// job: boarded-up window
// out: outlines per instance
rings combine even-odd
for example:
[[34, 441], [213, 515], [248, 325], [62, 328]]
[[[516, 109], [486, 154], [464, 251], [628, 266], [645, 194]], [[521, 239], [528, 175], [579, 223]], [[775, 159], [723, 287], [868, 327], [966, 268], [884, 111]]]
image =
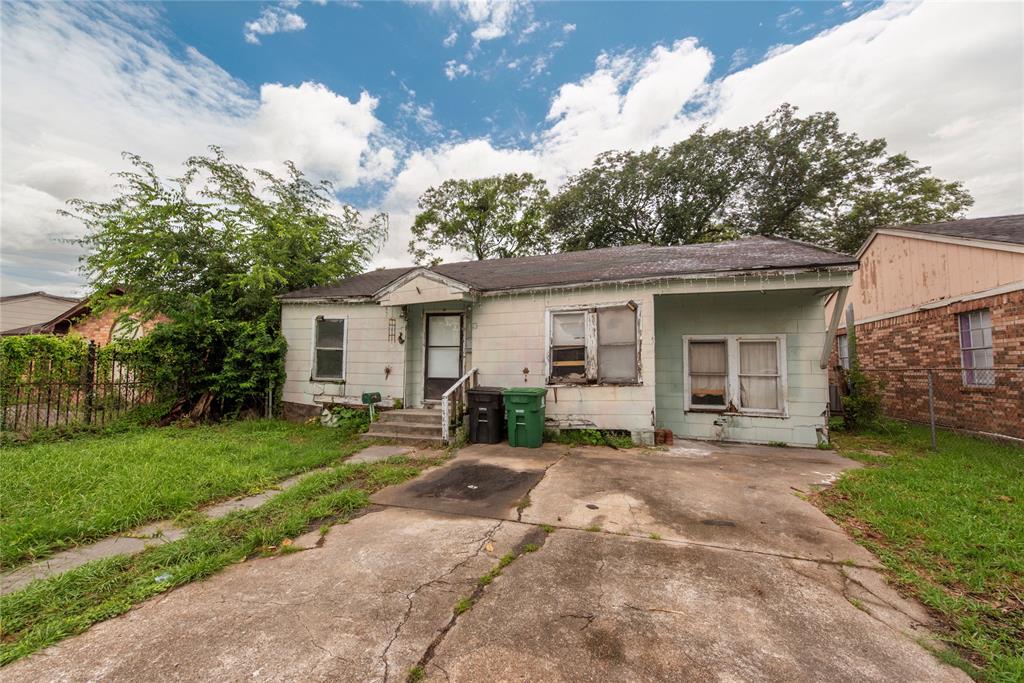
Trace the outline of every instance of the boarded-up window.
[[727, 358], [727, 342], [723, 341], [694, 341], [689, 343], [690, 402], [693, 406], [726, 408]]
[[551, 365], [551, 379], [568, 382], [581, 382], [586, 380], [586, 349], [585, 312], [563, 312], [552, 314]]
[[318, 379], [330, 379], [335, 380], [344, 378], [344, 359], [345, 319], [317, 319], [315, 327], [315, 341], [313, 378]]
[[601, 308], [597, 310], [597, 364], [598, 380], [604, 382], [632, 382], [636, 380], [637, 367], [636, 324], [635, 312], [629, 306]]
[[774, 341], [739, 341], [740, 365], [739, 369], [740, 407], [755, 410], [766, 410], [777, 411], [780, 404], [779, 390], [780, 382], [778, 355], [778, 344]]

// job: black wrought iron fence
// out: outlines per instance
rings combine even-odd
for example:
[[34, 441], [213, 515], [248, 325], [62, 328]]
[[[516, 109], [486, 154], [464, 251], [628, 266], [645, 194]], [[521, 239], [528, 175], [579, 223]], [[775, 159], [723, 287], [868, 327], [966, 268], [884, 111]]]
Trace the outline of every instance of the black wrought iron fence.
[[42, 354], [25, 360], [16, 372], [5, 372], [0, 392], [0, 426], [6, 436], [23, 437], [43, 428], [89, 425], [103, 426], [121, 418], [134, 409], [150, 404], [157, 398], [154, 386], [128, 358], [119, 356], [116, 351], [105, 350], [102, 354], [94, 343], [89, 343], [87, 353], [68, 357], [58, 357]]
[[1024, 439], [1024, 367], [966, 368], [914, 368], [864, 367], [863, 372], [881, 387], [883, 410], [887, 416], [968, 431], [1020, 438]]

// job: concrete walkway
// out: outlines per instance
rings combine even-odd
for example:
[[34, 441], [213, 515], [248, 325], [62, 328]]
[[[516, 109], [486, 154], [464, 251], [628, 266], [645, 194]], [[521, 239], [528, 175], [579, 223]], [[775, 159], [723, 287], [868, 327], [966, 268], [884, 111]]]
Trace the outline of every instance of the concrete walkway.
[[[172, 520], [165, 520], [138, 527], [129, 531], [111, 536], [94, 543], [66, 550], [0, 575], [0, 596], [22, 589], [33, 580], [46, 578], [64, 573], [89, 562], [119, 555], [135, 555], [154, 545], [176, 541], [187, 533], [187, 528], [180, 527]], [[235, 498], [198, 509], [208, 519], [218, 519], [238, 510], [253, 509], [312, 475], [332, 469], [326, 467], [307, 471], [283, 480], [262, 492], [248, 496]], [[375, 462], [398, 455], [408, 455], [416, 449], [408, 447], [380, 445], [369, 447], [347, 459], [346, 463]]]
[[[402, 485], [378, 492], [372, 512], [331, 530], [322, 544], [299, 553], [244, 562], [203, 581], [173, 591], [2, 670], [9, 681], [88, 680], [304, 680], [404, 681], [415, 666], [431, 681], [497, 680], [969, 681], [962, 672], [944, 665], [917, 642], [929, 640], [929, 615], [888, 588], [873, 559], [820, 512], [796, 496], [856, 465], [829, 452], [779, 448], [731, 447], [685, 444], [674, 452], [548, 446], [530, 451], [499, 446], [469, 446], [450, 463]], [[526, 551], [486, 586], [478, 581], [509, 551]], [[454, 605], [472, 595], [472, 607], [456, 615]]]

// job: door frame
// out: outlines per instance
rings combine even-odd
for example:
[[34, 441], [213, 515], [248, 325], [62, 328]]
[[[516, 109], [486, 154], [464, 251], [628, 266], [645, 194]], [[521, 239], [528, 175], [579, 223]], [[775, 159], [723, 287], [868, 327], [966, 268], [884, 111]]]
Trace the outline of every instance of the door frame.
[[[449, 311], [429, 311], [424, 313], [423, 360], [423, 402], [437, 402], [441, 400], [440, 395], [436, 398], [428, 398], [429, 364], [429, 351], [430, 345], [429, 328], [430, 318], [436, 316], [458, 316], [459, 320], [458, 368], [458, 374], [453, 380], [453, 384], [461, 377], [464, 371], [465, 351], [465, 311], [447, 310]], [[438, 348], [454, 348], [448, 346]]]

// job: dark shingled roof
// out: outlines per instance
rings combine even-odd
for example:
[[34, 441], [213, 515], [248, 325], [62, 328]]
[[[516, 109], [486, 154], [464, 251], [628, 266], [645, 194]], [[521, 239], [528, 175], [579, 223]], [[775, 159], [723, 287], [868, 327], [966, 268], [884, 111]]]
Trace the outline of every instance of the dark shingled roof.
[[[527, 257], [441, 264], [430, 270], [463, 283], [479, 291], [489, 291], [635, 280], [649, 278], [668, 278], [692, 274], [800, 268], [822, 268], [857, 265], [856, 258], [812, 245], [782, 238], [752, 237], [735, 241], [664, 247], [642, 245], [599, 249]], [[411, 270], [411, 267], [372, 271], [331, 285], [300, 290], [283, 295], [281, 299], [368, 297]]]
[[917, 224], [890, 226], [895, 229], [953, 237], [1019, 244], [1024, 244], [1024, 214], [1011, 215], [959, 220], [928, 224]]

